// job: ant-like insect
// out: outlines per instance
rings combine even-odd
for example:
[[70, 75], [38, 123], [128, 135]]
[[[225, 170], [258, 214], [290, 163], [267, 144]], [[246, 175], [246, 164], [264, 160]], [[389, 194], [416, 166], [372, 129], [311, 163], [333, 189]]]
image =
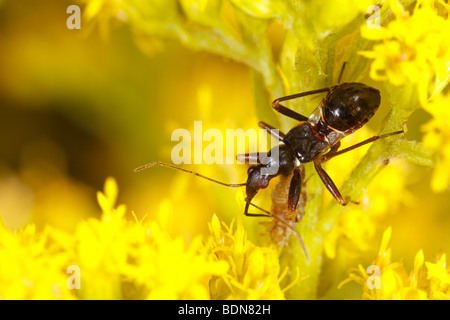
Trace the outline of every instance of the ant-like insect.
[[[274, 131], [273, 127], [263, 122], [259, 122], [259, 126], [272, 134], [283, 143], [275, 147], [265, 156], [258, 154], [249, 154], [239, 155], [238, 159], [245, 162], [256, 161], [258, 164], [249, 168], [246, 189], [247, 197], [244, 215], [260, 215], [248, 213], [248, 209], [251, 201], [259, 190], [267, 187], [271, 179], [281, 174], [285, 176], [293, 175], [290, 185], [288, 200], [288, 218], [293, 221], [297, 218], [293, 213], [297, 206], [301, 192], [301, 182], [300, 167], [303, 163], [313, 162], [316, 170], [325, 186], [337, 201], [344, 206], [351, 202], [358, 203], [347, 197], [343, 197], [330, 177], [322, 167], [322, 163], [342, 154], [377, 140], [405, 132], [401, 130], [373, 137], [349, 147], [338, 151], [341, 139], [354, 132], [370, 120], [379, 107], [381, 98], [379, 90], [360, 83], [353, 82], [340, 84], [346, 63], [344, 63], [340, 72], [337, 85], [329, 87], [282, 97], [273, 101], [272, 107], [281, 114], [302, 122], [285, 134]], [[280, 102], [324, 92], [328, 92], [320, 104], [308, 118], [280, 104]], [[274, 174], [264, 174], [262, 170], [275, 166]], [[277, 157], [270, 156], [276, 150]]]
[[[238, 155], [238, 161], [248, 163], [257, 163], [248, 169], [248, 177], [246, 183], [234, 184], [227, 184], [191, 171], [161, 162], [154, 162], [135, 169], [137, 171], [157, 165], [168, 167], [196, 175], [216, 183], [230, 187], [246, 187], [246, 204], [244, 212], [245, 216], [258, 216], [273, 217], [283, 222], [283, 218], [275, 216], [269, 212], [257, 206], [251, 202], [260, 189], [264, 189], [268, 187], [270, 180], [277, 176], [292, 177], [290, 181], [287, 203], [286, 219], [297, 223], [302, 216], [296, 212], [301, 195], [304, 177], [302, 163], [313, 162], [316, 170], [323, 183], [339, 204], [346, 206], [349, 202], [358, 203], [347, 197], [343, 197], [330, 177], [322, 167], [323, 163], [339, 155], [380, 139], [402, 133], [402, 130], [372, 137], [354, 145], [338, 151], [340, 144], [340, 140], [360, 128], [371, 119], [379, 107], [381, 98], [379, 90], [357, 82], [340, 83], [342, 78], [346, 63], [344, 63], [339, 74], [337, 85], [329, 87], [281, 97], [273, 101], [272, 106], [276, 111], [301, 123], [293, 128], [286, 134], [280, 132], [265, 122], [259, 122], [259, 126], [279, 140], [280, 144], [271, 149], [268, 153], [250, 153]], [[308, 118], [280, 104], [280, 102], [325, 92], [327, 93], [320, 104]], [[265, 213], [264, 214], [252, 213], [248, 212], [250, 204]], [[292, 229], [292, 225], [285, 225]]]

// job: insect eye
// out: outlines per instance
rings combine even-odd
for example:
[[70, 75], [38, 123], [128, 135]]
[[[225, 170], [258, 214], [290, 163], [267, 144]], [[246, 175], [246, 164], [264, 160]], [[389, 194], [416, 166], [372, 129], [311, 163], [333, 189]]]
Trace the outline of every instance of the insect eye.
[[249, 167], [247, 171], [247, 175], [250, 175], [252, 171], [253, 173], [254, 169], [254, 166], [250, 166], [252, 167]]
[[262, 178], [259, 182], [258, 184], [260, 189], [262, 189], [267, 188], [267, 187], [269, 184], [269, 180], [264, 178]]

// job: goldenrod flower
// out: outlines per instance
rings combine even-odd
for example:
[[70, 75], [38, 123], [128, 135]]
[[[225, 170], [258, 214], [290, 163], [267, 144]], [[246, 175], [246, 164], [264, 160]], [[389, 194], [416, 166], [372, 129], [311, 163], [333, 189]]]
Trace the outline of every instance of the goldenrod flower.
[[429, 97], [437, 95], [449, 81], [450, 62], [450, 44], [448, 37], [450, 30], [450, 21], [448, 20], [449, 6], [442, 1], [426, 0], [418, 0], [411, 15], [401, 4], [398, 0], [391, 0], [389, 4], [395, 16], [394, 20], [385, 27], [370, 29], [364, 25], [361, 30], [362, 36], [368, 39], [382, 41], [375, 45], [372, 51], [367, 51], [360, 53], [374, 60], [371, 65], [370, 76], [376, 80], [388, 80], [393, 86], [408, 85], [417, 85], [420, 102], [424, 105]]
[[[359, 199], [360, 205], [356, 206], [350, 206], [337, 221], [334, 227], [325, 237], [324, 246], [325, 252], [329, 258], [334, 259], [338, 249], [349, 258], [360, 257], [373, 247], [373, 239], [380, 228], [379, 223], [386, 215], [395, 214], [401, 204], [410, 206], [414, 203], [414, 199], [407, 189], [407, 181], [405, 177], [408, 166], [407, 162], [403, 160], [394, 160], [386, 164], [379, 164], [385, 167], [375, 178]], [[358, 163], [367, 151], [368, 147], [358, 148], [331, 160], [327, 165], [328, 172], [339, 172], [340, 174], [333, 177], [336, 184], [340, 185], [352, 170], [352, 164]], [[356, 134], [346, 138], [345, 145], [351, 145], [369, 138], [376, 134], [365, 127]]]
[[37, 234], [35, 226], [31, 224], [27, 226], [22, 230], [14, 233], [6, 229], [0, 219], [0, 299], [74, 299], [66, 284], [68, 275], [63, 272], [67, 267], [67, 257], [59, 245], [53, 241], [50, 236], [51, 230], [48, 226], [41, 234]]
[[195, 238], [187, 247], [182, 237], [172, 238], [168, 231], [168, 223], [171, 212], [169, 201], [163, 201], [158, 212], [158, 220], [146, 223], [140, 222], [127, 222], [124, 217], [126, 211], [124, 205], [114, 208], [117, 195], [117, 186], [114, 180], [110, 178], [105, 185], [105, 193], [98, 193], [99, 203], [103, 210], [102, 220], [92, 219], [79, 225], [77, 229], [76, 236], [78, 243], [75, 259], [79, 261], [86, 288], [79, 293], [85, 298], [136, 298], [159, 299], [209, 299], [209, 289], [208, 285], [211, 275], [221, 275], [226, 272], [227, 266], [224, 262], [214, 261], [210, 258], [209, 250], [203, 244], [200, 238]]
[[380, 228], [379, 223], [385, 216], [397, 213], [400, 205], [413, 206], [414, 199], [407, 189], [407, 182], [404, 175], [404, 171], [408, 164], [403, 161], [392, 161], [378, 175], [367, 189], [363, 193], [359, 206], [350, 207], [340, 218], [336, 223], [335, 227], [331, 230], [325, 239], [324, 248], [326, 253], [329, 258], [335, 258], [336, 254], [336, 249], [338, 248], [350, 257], [360, 257], [373, 247], [373, 239]]
[[427, 278], [430, 282], [429, 288], [430, 292], [430, 299], [443, 299], [450, 300], [450, 273], [446, 265], [446, 253], [440, 255], [437, 259], [436, 263], [432, 263], [428, 262], [425, 263], [428, 273], [427, 274]]
[[[425, 133], [423, 142], [425, 148], [435, 153], [435, 169], [432, 180], [432, 187], [434, 191], [445, 191], [450, 181], [450, 156], [448, 124], [449, 114], [445, 106], [448, 102], [448, 98], [443, 98], [439, 96], [450, 81], [450, 42], [447, 37], [450, 32], [450, 22], [449, 18], [450, 6], [441, 0], [418, 0], [411, 13], [397, 0], [393, 0], [388, 3], [395, 17], [386, 27], [378, 29], [370, 29], [365, 26], [361, 28], [361, 35], [368, 39], [381, 41], [370, 51], [361, 52], [365, 56], [372, 59], [370, 75], [374, 80], [387, 80], [392, 87], [388, 88], [390, 92], [409, 92], [408, 88], [414, 88], [421, 106], [434, 117], [421, 128]], [[414, 99], [407, 102], [408, 96], [402, 96], [397, 103], [402, 103], [412, 112], [416, 103]], [[402, 90], [394, 88], [402, 86]]]
[[[218, 261], [211, 254], [210, 247], [202, 242], [200, 237], [196, 237], [188, 246], [181, 237], [172, 238], [168, 231], [169, 226], [170, 204], [164, 200], [158, 212], [158, 220], [149, 222], [129, 221], [125, 219], [126, 208], [122, 205], [116, 206], [118, 190], [114, 179], [110, 178], [106, 180], [104, 193], [98, 192], [98, 200], [103, 212], [101, 219], [89, 219], [78, 224], [74, 234], [70, 234], [48, 228], [41, 234], [36, 234], [34, 225], [30, 225], [15, 235], [0, 225], [0, 298], [9, 299], [71, 299], [75, 298], [92, 299], [120, 299], [124, 298], [145, 299], [210, 299], [209, 282], [212, 276], [225, 276], [229, 265], [224, 261]], [[81, 289], [68, 288], [69, 275], [66, 271], [72, 264], [80, 269]]]
[[[363, 299], [379, 299], [383, 300], [392, 299], [450, 299], [450, 282], [448, 272], [446, 265], [446, 256], [444, 253], [438, 258], [436, 263], [425, 262], [423, 251], [419, 250], [415, 256], [413, 269], [409, 274], [403, 264], [398, 262], [391, 262], [391, 251], [388, 245], [392, 231], [390, 226], [384, 233], [381, 246], [377, 257], [373, 262], [372, 266], [379, 270], [379, 274], [371, 274], [367, 273], [364, 267], [360, 265], [358, 269], [351, 272], [348, 278], [341, 283], [340, 287], [350, 281], [354, 281], [358, 283], [363, 287]], [[373, 286], [373, 281], [379, 285], [379, 287]]]
[[227, 274], [224, 276], [213, 277], [210, 284], [212, 299], [284, 299], [284, 292], [289, 286], [283, 289], [279, 286], [284, 274], [280, 276], [280, 268], [278, 258], [278, 251], [273, 247], [258, 247], [247, 239], [246, 233], [242, 225], [238, 225], [233, 233], [233, 223], [229, 228], [223, 223], [223, 227], [215, 214], [210, 225], [211, 232], [214, 237], [213, 252], [219, 261], [226, 261], [230, 266]]

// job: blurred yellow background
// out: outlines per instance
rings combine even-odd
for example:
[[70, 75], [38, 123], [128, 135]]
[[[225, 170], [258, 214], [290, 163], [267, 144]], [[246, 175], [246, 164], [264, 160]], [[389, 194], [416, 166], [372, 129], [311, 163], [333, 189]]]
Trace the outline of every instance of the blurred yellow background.
[[[158, 160], [170, 162], [171, 149], [177, 142], [171, 142], [171, 133], [178, 128], [193, 130], [194, 120], [203, 120], [203, 132], [209, 128], [247, 128], [250, 123], [257, 128], [257, 121], [253, 111], [248, 71], [245, 67], [209, 54], [189, 52], [177, 43], [160, 43], [157, 51], [147, 55], [136, 46], [130, 31], [125, 27], [116, 28], [107, 39], [101, 38], [97, 30], [69, 30], [66, 26], [68, 1], [50, 1], [36, 6], [32, 1], [16, 2], [5, 2], [0, 12], [0, 40], [3, 48], [0, 53], [1, 141], [1, 196], [0, 208], [6, 224], [11, 227], [20, 227], [31, 220], [41, 227], [46, 223], [70, 230], [79, 219], [99, 214], [94, 193], [101, 189], [107, 176], [114, 176], [119, 182], [121, 200], [140, 217], [154, 213], [163, 199], [170, 198], [176, 213], [176, 224], [187, 237], [207, 230], [207, 224], [198, 221], [209, 221], [213, 212], [220, 214], [236, 209], [233, 190], [200, 181], [196, 178], [161, 168], [134, 173], [134, 168], [145, 163]], [[212, 173], [224, 181], [245, 178], [246, 167], [239, 176], [234, 165], [225, 165], [215, 169], [190, 166], [195, 170]]]
[[[105, 40], [96, 29], [69, 30], [66, 26], [67, 8], [72, 2], [51, 0], [39, 3], [25, 0], [3, 2], [0, 9], [0, 211], [5, 224], [13, 230], [32, 222], [40, 229], [46, 224], [70, 231], [80, 219], [100, 214], [95, 195], [108, 176], [116, 177], [119, 187], [119, 203], [126, 203], [130, 215], [133, 210], [138, 217], [152, 217], [164, 201], [174, 213], [173, 233], [182, 235], [188, 240], [198, 234], [207, 234], [207, 223], [215, 212], [225, 222], [242, 218], [242, 204], [236, 198], [244, 198], [243, 190], [232, 190], [186, 174], [159, 167], [136, 173], [132, 172], [135, 167], [153, 161], [170, 162], [171, 149], [177, 143], [171, 141], [171, 133], [178, 128], [193, 130], [194, 120], [203, 120], [203, 129], [257, 128], [258, 118], [255, 111], [249, 70], [246, 66], [203, 52], [192, 52], [173, 42], [155, 42], [150, 48], [139, 48], [128, 27], [116, 26]], [[428, 261], [441, 251], [450, 253], [450, 204], [448, 192], [437, 194], [430, 191], [430, 169], [411, 165], [408, 189], [414, 199], [413, 206], [402, 205], [383, 222], [394, 227], [391, 244], [394, 261], [403, 258], [409, 268], [417, 251], [422, 248]], [[246, 165], [191, 165], [187, 168], [229, 183], [245, 182]], [[420, 139], [419, 126], [428, 119], [424, 112], [418, 112], [408, 124], [408, 138]], [[248, 223], [258, 223], [258, 219], [243, 218]], [[371, 255], [361, 264], [374, 260]]]

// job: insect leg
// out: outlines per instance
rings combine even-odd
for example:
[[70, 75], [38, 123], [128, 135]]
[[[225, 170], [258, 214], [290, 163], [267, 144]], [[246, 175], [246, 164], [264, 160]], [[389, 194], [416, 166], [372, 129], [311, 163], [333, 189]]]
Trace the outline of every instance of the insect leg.
[[258, 124], [260, 128], [267, 130], [269, 134], [270, 134], [279, 140], [283, 140], [285, 136], [285, 134], [274, 127], [262, 121], [261, 120]]
[[[318, 89], [295, 94], [282, 97], [277, 99], [272, 102], [272, 107], [280, 113], [291, 118], [295, 119], [299, 121], [307, 121], [308, 117], [302, 115], [280, 104], [281, 100], [282, 101], [290, 100], [310, 95], [326, 92], [330, 92], [335, 86], [331, 87]], [[347, 62], [344, 62], [342, 67], [338, 78], [337, 85], [340, 85], [344, 70]]]
[[369, 143], [373, 142], [380, 139], [399, 134], [405, 131], [401, 130], [381, 135], [372, 137], [368, 139], [349, 147], [345, 148], [341, 150], [337, 151], [340, 145], [340, 143], [332, 147], [332, 149], [326, 154], [315, 160], [314, 161], [315, 168], [326, 187], [337, 201], [344, 206], [348, 204], [349, 202], [358, 203], [349, 199], [349, 197], [343, 198], [338, 189], [332, 180], [322, 167], [321, 163], [329, 160], [332, 158], [350, 151]]
[[344, 62], [341, 69], [338, 79], [337, 84], [339, 85], [341, 81], [345, 67], [347, 63], [348, 62]]
[[377, 136], [374, 136], [370, 138], [351, 146], [338, 151], [332, 149], [331, 151], [319, 158], [320, 162], [324, 162], [327, 161], [332, 158], [347, 152], [355, 149], [364, 145], [375, 141], [380, 139], [387, 138], [387, 137], [403, 133], [405, 131], [401, 130]]
[[291, 180], [290, 185], [288, 197], [288, 216], [290, 220], [295, 220], [291, 218], [294, 214], [295, 209], [296, 210], [300, 197], [302, 185], [302, 176], [300, 172], [300, 169], [298, 167], [294, 169], [293, 176]]
[[238, 162], [248, 164], [258, 164], [262, 163], [262, 159], [266, 158], [267, 157], [267, 153], [263, 153], [259, 152], [261, 153], [254, 153], [238, 154], [236, 158]]
[[[252, 203], [248, 200], [246, 200], [246, 204], [245, 208], [244, 213], [245, 216], [260, 217], [273, 217], [271, 213], [270, 212], [259, 207]], [[248, 210], [250, 205], [260, 210], [265, 213], [249, 213]]]
[[291, 100], [294, 99], [299, 98], [304, 96], [316, 94], [324, 92], [329, 92], [332, 88], [333, 87], [329, 87], [327, 88], [319, 89], [305, 92], [299, 93], [278, 98], [272, 102], [272, 107], [280, 113], [286, 116], [294, 119], [300, 121], [307, 121], [308, 117], [302, 115], [280, 104], [281, 101]]
[[353, 201], [351, 201], [348, 196], [344, 199], [336, 186], [330, 177], [321, 166], [321, 161], [319, 157], [318, 159], [314, 160], [314, 165], [316, 170], [319, 175], [319, 176], [326, 187], [333, 196], [339, 203], [340, 204], [344, 206], [351, 202], [358, 203]]
[[[297, 229], [291, 225], [286, 221], [280, 218], [281, 217], [274, 216], [268, 211], [261, 208], [254, 204], [249, 201], [247, 201], [245, 213], [246, 216], [251, 216], [268, 217], [272, 217], [278, 220], [292, 230], [300, 244], [301, 247], [307, 261], [309, 261], [309, 256], [304, 242], [303, 239]], [[267, 214], [258, 214], [248, 213], [248, 209], [249, 205], [251, 205], [256, 208]]]

